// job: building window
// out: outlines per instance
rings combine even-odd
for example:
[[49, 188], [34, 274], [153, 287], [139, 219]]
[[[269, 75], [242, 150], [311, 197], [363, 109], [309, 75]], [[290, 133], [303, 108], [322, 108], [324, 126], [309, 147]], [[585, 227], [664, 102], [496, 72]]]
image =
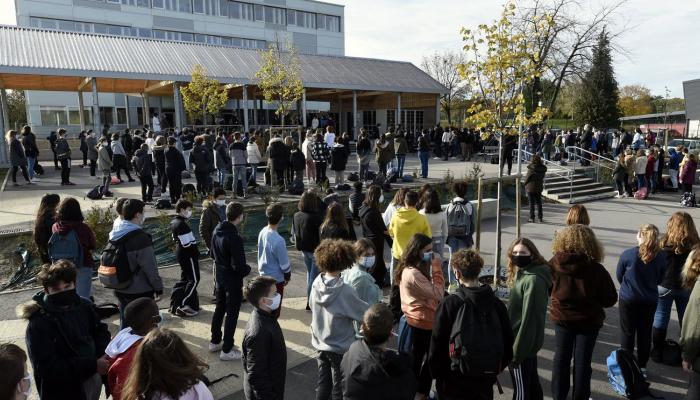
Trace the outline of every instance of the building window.
[[[73, 125], [80, 125], [79, 110], [78, 108], [68, 108], [68, 124]], [[92, 124], [92, 107], [85, 107], [83, 110], [84, 121], [86, 125]]]
[[254, 5], [254, 13], [255, 21], [264, 21], [264, 7], [261, 5]]
[[102, 124], [107, 124], [111, 125], [114, 124], [114, 108], [112, 107], [99, 107], [100, 115], [100, 120]]
[[286, 25], [286, 14], [285, 9], [273, 7], [266, 6], [264, 7], [265, 17], [265, 22], [274, 24], [279, 25]]
[[112, 3], [119, 4], [120, 2], [120, 0], [107, 0], [108, 3]]
[[41, 124], [45, 126], [59, 126], [66, 125], [68, 121], [67, 118], [65, 109], [61, 108], [44, 107], [40, 107]]
[[317, 14], [317, 25], [318, 29], [330, 31], [335, 32], [340, 32], [340, 17], [320, 14]]
[[237, 1], [233, 1], [229, 3], [229, 14], [230, 18], [250, 20], [254, 20], [254, 8], [253, 4], [239, 2]]
[[192, 5], [191, 0], [164, 0], [164, 8], [169, 10], [190, 13], [192, 12]]
[[307, 12], [292, 10], [287, 10], [287, 21], [288, 25], [290, 25], [307, 28], [314, 29], [316, 28], [316, 14]]
[[229, 16], [229, 1], [227, 0], [219, 0], [219, 14], [217, 15], [227, 17]]
[[193, 12], [199, 14], [213, 15], [217, 15], [217, 11], [216, 8], [217, 4], [217, 0], [192, 0], [193, 8]]
[[375, 129], [376, 131], [376, 110], [367, 110], [362, 112], [362, 126], [369, 132], [374, 132]]
[[164, 0], [152, 0], [152, 7], [155, 8], [163, 9], [164, 7]]
[[126, 112], [127, 112], [126, 108], [116, 108], [116, 118], [117, 116], [116, 124], [123, 125], [127, 124], [127, 116]]
[[150, 7], [149, 0], [121, 0], [121, 3], [125, 5], [137, 6], [142, 7]]

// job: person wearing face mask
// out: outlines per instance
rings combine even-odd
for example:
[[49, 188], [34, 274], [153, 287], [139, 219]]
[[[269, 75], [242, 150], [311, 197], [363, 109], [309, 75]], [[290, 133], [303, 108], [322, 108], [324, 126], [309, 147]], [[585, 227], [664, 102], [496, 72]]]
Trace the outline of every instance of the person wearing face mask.
[[375, 264], [371, 273], [377, 285], [381, 287], [386, 286], [385, 280], [387, 271], [384, 259], [384, 242], [389, 236], [379, 206], [384, 201], [381, 188], [376, 185], [371, 185], [368, 190], [359, 211], [359, 215], [362, 228], [362, 236], [368, 239], [372, 242], [375, 253]]
[[92, 302], [77, 295], [75, 286], [77, 271], [73, 264], [63, 259], [51, 264], [44, 265], [37, 276], [37, 282], [42, 286], [42, 290], [35, 294], [32, 301], [20, 307], [20, 316], [28, 321], [25, 338], [39, 396], [43, 400], [61, 400], [65, 399], [86, 400], [99, 400], [102, 387], [102, 375], [107, 375], [109, 363], [104, 353], [111, 337], [106, 324], [101, 322]]
[[282, 330], [273, 312], [280, 307], [281, 296], [276, 289], [276, 281], [269, 277], [259, 276], [249, 281], [244, 289], [244, 296], [253, 307], [244, 335], [242, 344], [243, 384], [246, 400], [282, 400], [284, 395], [287, 361], [287, 350]]
[[[361, 238], [354, 244], [354, 248], [357, 258], [352, 268], [342, 272], [342, 277], [345, 283], [354, 288], [360, 298], [370, 306], [381, 301], [383, 294], [381, 290], [370, 273], [376, 263], [376, 256], [374, 246], [371, 240], [365, 238]], [[355, 329], [357, 334], [359, 334], [359, 324], [355, 322]]]
[[199, 233], [210, 255], [211, 255], [211, 244], [213, 232], [218, 224], [226, 220], [226, 193], [224, 189], [220, 187], [213, 190], [213, 200], [204, 200], [202, 204], [203, 208], [200, 218], [199, 228]]
[[395, 270], [394, 283], [399, 286], [401, 312], [412, 333], [412, 346], [411, 350], [414, 360], [413, 367], [418, 383], [416, 400], [427, 400], [431, 388], [433, 379], [428, 364], [428, 354], [434, 322], [435, 312], [444, 294], [444, 278], [439, 255], [433, 253], [432, 239], [427, 235], [416, 233], [408, 242], [399, 261]]
[[129, 286], [123, 289], [115, 290], [115, 295], [119, 301], [121, 326], [124, 327], [124, 309], [132, 301], [142, 297], [155, 298], [157, 302], [163, 294], [163, 284], [157, 268], [151, 235], [145, 232], [142, 226], [145, 220], [145, 203], [137, 199], [127, 199], [122, 206], [123, 221], [109, 233], [109, 241], [116, 245], [123, 245], [127, 254], [131, 270], [135, 271]]
[[0, 398], [10, 400], [27, 400], [32, 393], [32, 377], [28, 372], [26, 367], [27, 357], [26, 353], [17, 345], [10, 343], [0, 343], [0, 370], [4, 372], [0, 376]]
[[193, 204], [189, 201], [181, 198], [177, 203], [175, 208], [176, 214], [171, 222], [171, 231], [173, 240], [175, 243], [175, 254], [181, 269], [180, 281], [175, 284], [171, 296], [170, 312], [181, 317], [192, 317], [197, 315], [200, 309], [197, 288], [200, 280], [199, 257], [199, 252], [194, 233], [189, 226], [188, 221], [192, 216], [192, 212]]
[[507, 253], [508, 261], [508, 282], [511, 289], [508, 305], [508, 313], [514, 338], [513, 348], [513, 358], [509, 367], [514, 389], [513, 399], [543, 399], [543, 393], [537, 370], [537, 353], [542, 347], [543, 343], [549, 292], [552, 286], [552, 270], [531, 240], [523, 237], [513, 242]]
[[105, 351], [110, 364], [107, 376], [110, 390], [113, 400], [122, 400], [121, 393], [132, 365], [133, 360], [144, 337], [151, 331], [159, 326], [162, 320], [157, 303], [151, 298], [140, 298], [130, 303], [125, 310], [125, 321], [126, 327], [118, 332], [108, 345]]
[[[291, 279], [291, 264], [289, 258], [285, 240], [277, 231], [280, 224], [284, 216], [284, 208], [279, 204], [273, 204], [268, 206], [265, 212], [268, 223], [259, 233], [257, 245], [258, 253], [258, 270], [260, 275], [269, 276], [273, 278], [277, 281], [277, 292], [284, 297], [284, 289]], [[272, 313], [278, 318], [280, 314], [279, 308]]]

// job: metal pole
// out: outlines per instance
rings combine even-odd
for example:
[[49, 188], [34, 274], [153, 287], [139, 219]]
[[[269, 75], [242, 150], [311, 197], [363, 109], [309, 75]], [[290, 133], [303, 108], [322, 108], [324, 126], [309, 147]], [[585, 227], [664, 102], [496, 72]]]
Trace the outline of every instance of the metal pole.
[[304, 129], [307, 127], [307, 116], [306, 89], [304, 89], [302, 93], [302, 122]]
[[253, 118], [253, 123], [256, 128], [259, 124], [259, 117], [258, 117], [260, 106], [259, 108], [259, 103], [258, 99], [254, 97], [254, 106], [253, 111], [254, 109]]
[[[496, 233], [497, 236], [496, 241], [496, 246], [494, 258], [494, 287], [498, 286], [501, 250], [501, 208], [502, 186], [502, 176], [503, 178], [502, 169], [499, 165], [498, 173], [497, 194], [497, 198]], [[503, 157], [503, 145], [504, 135], [501, 131], [499, 143], [499, 164], [501, 163], [500, 157]]]
[[521, 185], [520, 187], [521, 179], [520, 175], [515, 179], [516, 185], [516, 238], [521, 238]]
[[79, 90], [78, 93], [79, 113], [79, 118], [81, 130], [86, 130], [85, 124], [84, 109], [84, 103], [83, 94], [81, 90]]
[[435, 126], [436, 126], [440, 125], [441, 121], [441, 105], [440, 101], [441, 101], [440, 95], [439, 94], [436, 98], [436, 103]]
[[[143, 110], [143, 124], [144, 126], [149, 124], [149, 98], [148, 94], [144, 93], [142, 97], [143, 97], [143, 102], [142, 106]], [[153, 129], [153, 127], [150, 128]]]
[[243, 89], [243, 97], [244, 121], [244, 129], [247, 133], [249, 129], [249, 125], [248, 104], [248, 86], [244, 84]]
[[3, 136], [0, 140], [0, 165], [6, 166], [8, 164], [9, 156], [7, 150], [7, 143], [4, 137], [4, 133], [10, 129], [9, 116], [7, 110], [7, 100], [6, 91], [4, 88], [0, 90], [0, 126], [3, 131]]
[[357, 92], [353, 90], [353, 109], [352, 113], [353, 117], [352, 125], [351, 130], [352, 128], [352, 139], [356, 138], [357, 136], [357, 123], [358, 119], [357, 100]]
[[125, 94], [124, 93], [124, 97], [126, 112], [126, 126], [127, 128], [131, 128], [130, 108], [129, 105], [129, 96]]
[[[522, 175], [522, 143], [523, 127], [522, 122], [519, 126], [518, 141], [518, 167], [517, 172], [518, 170], [518, 175]], [[521, 97], [523, 94], [523, 85], [521, 85], [520, 92]]]
[[182, 104], [181, 94], [179, 88], [179, 83], [175, 82], [173, 84], [173, 97], [175, 112], [175, 126], [180, 129], [183, 127], [182, 110]]
[[96, 135], [99, 135], [101, 131], [100, 111], [99, 106], [98, 94], [97, 87], [96, 78], [92, 78], [92, 90], [93, 112], [93, 128]]
[[397, 96], [397, 108], [396, 125], [397, 127], [401, 125], [402, 121], [401, 102], [401, 93], [398, 93]]
[[342, 114], [343, 112], [343, 103], [342, 99], [339, 94], [338, 97], [338, 119], [337, 124], [338, 130], [337, 128], [336, 135], [337, 135], [341, 134], [343, 130], [343, 118]]
[[477, 208], [476, 232], [475, 248], [477, 251], [480, 249], [481, 235], [482, 207], [482, 195], [483, 197], [482, 188], [483, 183], [481, 176], [478, 180]]

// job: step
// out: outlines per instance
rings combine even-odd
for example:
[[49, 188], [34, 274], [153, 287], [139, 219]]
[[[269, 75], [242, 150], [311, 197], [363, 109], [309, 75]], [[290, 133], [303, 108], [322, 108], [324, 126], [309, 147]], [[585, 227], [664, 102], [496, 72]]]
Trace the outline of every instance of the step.
[[[551, 182], [546, 180], [544, 184], [545, 189], [563, 187], [567, 187], [571, 186], [571, 181], [567, 180], [560, 181], [555, 181]], [[590, 178], [579, 178], [573, 180], [573, 186], [576, 187], [587, 184], [596, 182]]]
[[[552, 175], [546, 175], [544, 181], [547, 182], [552, 182], [569, 181], [569, 178], [567, 174], [558, 175], [554, 174], [550, 174]], [[571, 176], [575, 179], [585, 178], [589, 177], [585, 174], [580, 173], [576, 173]]]
[[569, 204], [575, 204], [594, 201], [599, 200], [613, 198], [618, 193], [614, 191], [609, 192], [611, 193], [604, 193], [595, 195], [591, 195], [578, 197], [574, 197], [569, 200]]
[[615, 193], [611, 187], [605, 185], [601, 185], [601, 186], [584, 190], [575, 190], [571, 193], [567, 192], [556, 194], [551, 194], [560, 200], [579, 197], [583, 197], [591, 195], [595, 195], [607, 193], [612, 193], [613, 197]]
[[[576, 192], [584, 191], [586, 190], [599, 188], [601, 184], [597, 182], [591, 181], [584, 184], [574, 184], [572, 192]], [[544, 191], [548, 194], [568, 193], [571, 189], [568, 184], [564, 185], [555, 187], [549, 187], [551, 186], [546, 187]]]

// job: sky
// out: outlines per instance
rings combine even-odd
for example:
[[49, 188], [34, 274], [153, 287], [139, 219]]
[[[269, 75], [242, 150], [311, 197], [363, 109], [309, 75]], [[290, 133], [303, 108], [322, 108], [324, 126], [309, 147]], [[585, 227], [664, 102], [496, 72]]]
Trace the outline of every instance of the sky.
[[[499, 15], [503, 2], [498, 0], [324, 0], [328, 2], [345, 5], [345, 35], [346, 55], [351, 56], [409, 61], [420, 67], [422, 57], [448, 50], [461, 51], [461, 39], [459, 32], [461, 27], [474, 27], [482, 23], [489, 23]], [[620, 85], [639, 84], [649, 87], [654, 95], [664, 95], [667, 86], [671, 97], [683, 97], [682, 81], [700, 78], [700, 36], [697, 25], [700, 20], [700, 0], [628, 0], [614, 18], [613, 31], [624, 29], [616, 44], [626, 50], [626, 54], [613, 54], [616, 77]], [[15, 24], [14, 0], [0, 0], [0, 24]], [[600, 4], [611, 0], [580, 0], [583, 5], [584, 13]]]

